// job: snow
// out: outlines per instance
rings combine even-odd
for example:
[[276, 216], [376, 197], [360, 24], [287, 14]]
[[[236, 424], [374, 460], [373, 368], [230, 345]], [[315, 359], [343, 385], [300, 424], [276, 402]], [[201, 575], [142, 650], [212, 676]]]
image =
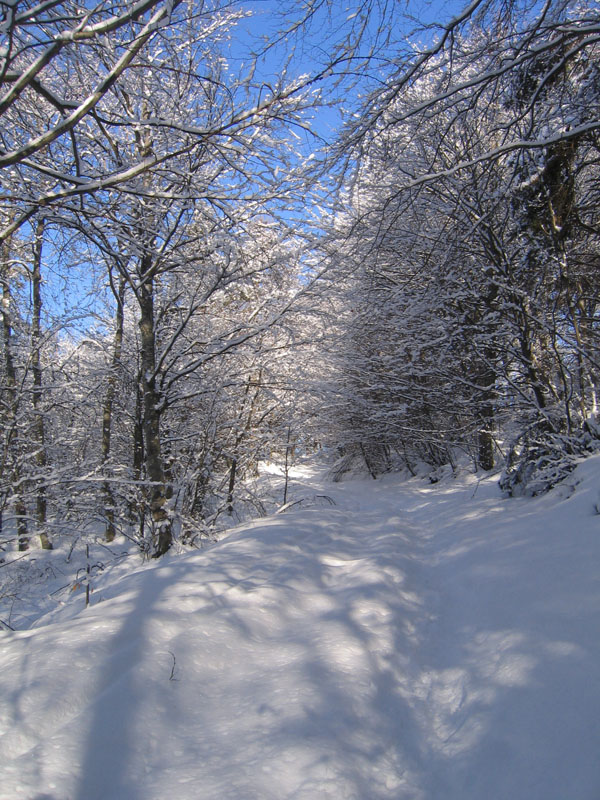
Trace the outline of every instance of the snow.
[[325, 483], [321, 471], [306, 467], [294, 473], [294, 497], [326, 495], [336, 503], [307, 508], [300, 504], [279, 515], [240, 526], [215, 545], [197, 553], [169, 556], [125, 574], [122, 565], [99, 576], [91, 607], [84, 609], [82, 595], [38, 620], [32, 629], [0, 633], [0, 799], [16, 800], [322, 800], [597, 800], [600, 796], [600, 643], [597, 630], [600, 601], [600, 517], [597, 513], [600, 457], [590, 457], [552, 494], [534, 499], [503, 499], [493, 478], [481, 480], [467, 474], [432, 485], [420, 478]]

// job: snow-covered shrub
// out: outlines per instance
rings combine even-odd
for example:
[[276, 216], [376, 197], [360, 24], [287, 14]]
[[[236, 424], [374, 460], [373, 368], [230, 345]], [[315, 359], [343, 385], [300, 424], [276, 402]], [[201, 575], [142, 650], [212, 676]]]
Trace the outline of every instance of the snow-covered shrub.
[[510, 496], [537, 496], [548, 491], [567, 477], [582, 458], [600, 449], [600, 429], [593, 419], [587, 421], [580, 431], [569, 433], [558, 432], [549, 429], [548, 423], [537, 423], [532, 425], [519, 435], [510, 448], [505, 468], [500, 479], [500, 488]]
[[341, 454], [330, 470], [330, 477], [335, 483], [343, 480], [363, 477], [368, 474], [373, 478], [390, 471], [392, 464], [390, 458], [389, 448], [385, 445], [377, 443], [370, 443], [354, 442], [340, 448]]

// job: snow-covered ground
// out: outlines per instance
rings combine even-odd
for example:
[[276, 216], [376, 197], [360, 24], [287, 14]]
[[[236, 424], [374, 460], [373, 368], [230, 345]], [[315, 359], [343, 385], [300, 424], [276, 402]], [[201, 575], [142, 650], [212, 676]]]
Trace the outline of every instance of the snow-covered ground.
[[493, 480], [466, 476], [432, 485], [421, 479], [387, 478], [325, 485], [318, 470], [295, 472], [294, 496], [329, 495], [335, 506], [324, 499], [236, 529], [217, 544], [201, 552], [170, 557], [125, 573], [123, 565], [99, 575], [91, 607], [85, 610], [80, 594], [27, 630], [0, 633], [0, 799], [5, 800], [494, 800], [598, 800], [600, 796], [600, 533], [600, 457], [592, 457], [552, 494], [536, 499], [503, 500]]

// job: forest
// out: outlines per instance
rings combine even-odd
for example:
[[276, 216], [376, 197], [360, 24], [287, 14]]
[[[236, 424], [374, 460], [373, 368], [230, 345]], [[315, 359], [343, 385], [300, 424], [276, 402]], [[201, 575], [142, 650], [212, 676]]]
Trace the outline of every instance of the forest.
[[506, 495], [538, 495], [568, 475], [580, 459], [599, 448], [600, 313], [600, 10], [593, 0], [474, 0], [469, 5], [392, 3], [388, 0], [309, 0], [277, 3], [228, 0], [99, 0], [0, 0], [0, 280], [3, 306], [0, 339], [0, 548], [5, 562], [63, 544], [70, 549], [123, 534], [148, 557], [162, 557], [175, 544], [196, 547], [229, 526], [274, 511], [255, 480], [262, 462], [277, 462], [286, 473], [298, 454], [321, 453], [337, 478], [360, 469], [374, 478], [397, 469], [432, 476], [466, 458], [474, 471], [495, 472]]

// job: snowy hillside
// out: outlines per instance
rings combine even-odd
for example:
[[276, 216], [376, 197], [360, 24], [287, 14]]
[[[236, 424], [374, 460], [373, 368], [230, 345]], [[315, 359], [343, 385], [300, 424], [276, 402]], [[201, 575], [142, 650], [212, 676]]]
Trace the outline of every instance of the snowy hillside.
[[28, 631], [0, 633], [0, 799], [5, 800], [498, 800], [596, 800], [600, 797], [600, 574], [599, 457], [592, 457], [549, 497], [503, 500], [494, 481], [466, 476], [432, 485], [420, 478], [402, 482], [399, 477], [323, 485], [317, 472], [296, 473], [296, 495], [327, 494], [336, 505], [300, 508], [239, 528], [210, 549], [190, 555], [170, 556], [127, 575], [105, 573], [87, 611], [78, 597]]

